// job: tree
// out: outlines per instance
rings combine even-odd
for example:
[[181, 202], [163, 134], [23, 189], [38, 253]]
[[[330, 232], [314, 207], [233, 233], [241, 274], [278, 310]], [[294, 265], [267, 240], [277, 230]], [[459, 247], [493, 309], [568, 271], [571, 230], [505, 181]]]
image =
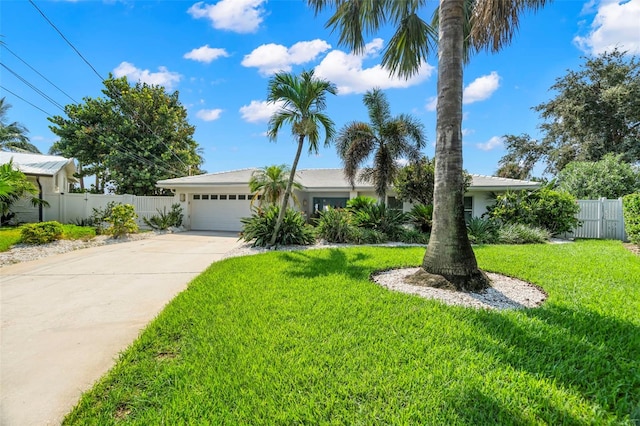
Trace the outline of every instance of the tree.
[[[511, 40], [518, 25], [518, 13], [527, 8], [534, 9], [543, 5], [546, 0], [508, 1], [480, 0], [441, 0], [438, 12], [433, 22], [438, 26], [438, 82], [436, 140], [436, 160], [433, 229], [422, 267], [426, 280], [433, 275], [441, 276], [459, 290], [477, 290], [489, 286], [488, 278], [478, 269], [475, 257], [467, 236], [463, 204], [462, 141], [462, 109], [463, 65], [470, 51], [486, 49], [496, 52]], [[372, 33], [390, 22], [397, 29], [383, 50], [382, 64], [393, 73], [406, 78], [415, 74], [430, 52], [436, 30], [419, 16], [426, 2], [385, 0], [373, 2], [356, 2], [344, 0], [308, 0], [318, 12], [329, 5], [336, 5], [336, 12], [329, 20], [327, 25], [340, 30], [339, 42], [347, 45], [357, 53], [365, 49], [363, 32]]]
[[363, 168], [360, 174], [360, 180], [374, 183], [375, 191], [381, 202], [386, 202], [386, 190], [393, 182], [399, 168], [397, 162], [402, 157], [407, 158], [412, 161], [417, 161], [420, 156], [420, 150], [424, 147], [426, 139], [424, 135], [422, 124], [410, 115], [403, 114], [392, 118], [389, 104], [383, 92], [379, 89], [374, 89], [366, 92], [363, 98], [371, 123], [353, 122], [346, 125], [340, 132], [337, 138], [336, 143], [338, 154], [342, 160], [344, 168], [344, 173], [351, 185], [355, 187], [355, 181], [360, 167], [373, 153], [373, 166]]
[[12, 160], [8, 162], [0, 165], [0, 225], [3, 225], [13, 218], [14, 214], [11, 212], [11, 208], [14, 203], [24, 197], [29, 197], [30, 202], [34, 207], [41, 206], [49, 206], [46, 201], [36, 197], [39, 193], [38, 189], [21, 171], [14, 167]]
[[[283, 195], [286, 189], [290, 174], [290, 169], [286, 164], [276, 165], [266, 166], [253, 172], [249, 181], [249, 187], [251, 192], [255, 193], [251, 205], [257, 200], [260, 207], [264, 203], [274, 205], [281, 201]], [[302, 189], [302, 185], [294, 180], [293, 185], [294, 189]]]
[[571, 161], [599, 161], [607, 154], [620, 154], [623, 161], [632, 163], [640, 160], [640, 61], [634, 56], [628, 57], [625, 53], [616, 49], [593, 58], [586, 58], [578, 71], [568, 70], [566, 75], [557, 79], [551, 90], [557, 91], [556, 98], [534, 107], [544, 121], [540, 127], [544, 135], [541, 141], [533, 140], [526, 135], [526, 139], [518, 139], [514, 137], [512, 144], [507, 143], [506, 147], [508, 152], [500, 163], [524, 161], [527, 165], [544, 159], [547, 163], [546, 172], [557, 174]]
[[595, 199], [604, 198], [615, 199], [640, 190], [640, 169], [623, 161], [623, 155], [606, 154], [600, 161], [592, 162], [580, 161], [570, 162], [558, 175], [557, 180], [558, 188], [567, 192], [579, 199]]
[[409, 164], [401, 168], [398, 173], [394, 182], [394, 186], [399, 199], [402, 201], [414, 202], [425, 205], [429, 205], [433, 204], [433, 196], [435, 177], [435, 168], [434, 161], [430, 160], [426, 157], [422, 157], [417, 161]]
[[54, 125], [49, 128], [61, 138], [51, 149], [64, 155], [76, 158], [80, 163], [82, 176], [96, 175], [96, 191], [102, 192], [109, 186], [114, 192], [138, 195], [162, 195], [164, 190], [156, 188], [155, 184], [159, 180], [200, 173], [200, 166], [203, 160], [199, 153], [198, 145], [193, 138], [195, 128], [187, 122], [187, 111], [179, 101], [178, 92], [166, 93], [164, 87], [142, 83], [130, 86], [125, 77], [116, 79], [111, 76], [104, 81], [103, 98], [85, 98], [83, 103], [64, 107], [67, 118], [57, 116], [49, 119]]
[[288, 205], [288, 201], [292, 191], [295, 174], [305, 139], [307, 139], [309, 153], [317, 153], [320, 139], [320, 127], [324, 128], [325, 138], [324, 143], [327, 147], [334, 138], [334, 123], [323, 111], [326, 107], [326, 94], [337, 94], [337, 89], [334, 84], [326, 80], [315, 77], [313, 71], [303, 71], [299, 76], [284, 72], [277, 73], [269, 80], [267, 102], [272, 103], [282, 103], [282, 107], [272, 116], [269, 122], [268, 135], [271, 140], [275, 141], [281, 128], [286, 124], [291, 125], [292, 132], [298, 143], [296, 154], [291, 169], [287, 185], [270, 244], [272, 247], [275, 243]]
[[39, 149], [34, 145], [29, 142], [29, 138], [25, 135], [28, 131], [24, 126], [17, 122], [7, 122], [6, 115], [11, 105], [7, 103], [4, 97], [0, 99], [0, 149], [13, 152], [21, 152], [40, 153]]

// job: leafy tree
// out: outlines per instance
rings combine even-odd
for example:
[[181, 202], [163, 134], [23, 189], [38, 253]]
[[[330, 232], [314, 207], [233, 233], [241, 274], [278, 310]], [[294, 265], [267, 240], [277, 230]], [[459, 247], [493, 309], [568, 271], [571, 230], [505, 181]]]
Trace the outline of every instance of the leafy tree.
[[197, 144], [193, 138], [195, 128], [187, 122], [187, 111], [178, 100], [178, 92], [167, 94], [164, 87], [142, 83], [130, 86], [125, 77], [116, 79], [111, 76], [104, 81], [103, 98], [85, 98], [83, 103], [64, 107], [67, 118], [57, 116], [49, 119], [54, 125], [49, 127], [61, 139], [51, 148], [56, 152], [78, 159], [82, 167], [81, 176], [96, 175], [96, 191], [101, 192], [107, 187], [112, 187], [114, 192], [138, 195], [159, 195], [165, 192], [154, 185], [159, 180], [200, 173], [200, 166], [203, 161]]
[[416, 73], [429, 54], [435, 41], [436, 25], [438, 29], [438, 97], [436, 135], [436, 160], [433, 231], [422, 265], [423, 270], [427, 272], [425, 279], [431, 279], [430, 274], [442, 276], [458, 289], [475, 290], [484, 288], [489, 285], [488, 279], [479, 269], [466, 232], [463, 203], [462, 132], [461, 128], [462, 118], [463, 66], [471, 51], [486, 49], [496, 52], [511, 40], [518, 25], [520, 11], [527, 9], [535, 9], [545, 4], [545, 0], [531, 0], [520, 2], [485, 0], [443, 0], [431, 26], [420, 17], [426, 1], [408, 1], [382, 0], [374, 2], [358, 2], [343, 0], [307, 0], [318, 12], [330, 5], [336, 7], [336, 11], [326, 25], [339, 30], [339, 42], [348, 46], [358, 54], [366, 48], [363, 33], [373, 33], [389, 23], [395, 27], [395, 32], [383, 50], [382, 64], [394, 74], [407, 78]]
[[397, 193], [399, 199], [403, 201], [414, 202], [425, 205], [432, 205], [435, 179], [435, 162], [423, 156], [417, 161], [410, 163], [399, 170], [394, 183], [394, 187]]
[[387, 188], [393, 183], [398, 171], [398, 165], [397, 160], [404, 157], [416, 162], [419, 158], [420, 150], [424, 147], [426, 139], [421, 123], [410, 115], [402, 114], [396, 117], [391, 116], [390, 107], [385, 95], [379, 88], [367, 91], [363, 98], [371, 123], [353, 122], [346, 125], [340, 132], [336, 141], [337, 150], [344, 166], [344, 174], [354, 187], [358, 170], [373, 154], [373, 166], [363, 168], [360, 174], [360, 180], [374, 183], [375, 191], [381, 202], [385, 202]]
[[[255, 193], [251, 203], [252, 206], [256, 200], [260, 207], [264, 203], [271, 205], [277, 204], [281, 199], [286, 189], [290, 174], [290, 168], [286, 165], [276, 165], [266, 166], [253, 172], [249, 181], [249, 185], [250, 191]], [[302, 185], [294, 180], [293, 184], [293, 188], [298, 189], [302, 189]], [[292, 193], [295, 202], [295, 197]]]
[[640, 169], [624, 162], [623, 155], [606, 154], [600, 161], [592, 162], [581, 161], [571, 162], [559, 173], [557, 178], [558, 188], [570, 193], [579, 199], [595, 199], [604, 198], [615, 199], [640, 190]]
[[630, 194], [623, 197], [623, 212], [625, 228], [631, 242], [639, 246], [640, 246], [640, 192], [638, 193]]
[[30, 202], [34, 207], [41, 206], [48, 206], [47, 202], [37, 197], [39, 192], [37, 187], [31, 182], [28, 179], [21, 171], [14, 167], [12, 160], [7, 163], [0, 165], [0, 225], [3, 225], [13, 218], [14, 214], [11, 212], [11, 208], [14, 203], [24, 197], [29, 197]]
[[8, 123], [6, 116], [8, 111], [11, 106], [4, 97], [0, 99], [0, 149], [2, 150], [14, 152], [21, 152], [40, 153], [39, 149], [34, 145], [29, 142], [29, 138], [25, 135], [28, 131], [23, 125], [17, 122]]
[[512, 162], [508, 162], [504, 163], [497, 169], [496, 174], [497, 177], [514, 179], [529, 180], [531, 177], [531, 173], [525, 169], [521, 165]]
[[578, 71], [568, 70], [566, 75], [557, 79], [551, 89], [558, 93], [555, 98], [534, 108], [545, 122], [540, 126], [544, 136], [542, 140], [532, 140], [528, 135], [516, 136], [505, 136], [507, 153], [501, 160], [501, 164], [510, 162], [523, 163], [529, 171], [538, 160], [547, 161], [547, 172], [556, 174], [572, 161], [598, 161], [608, 154], [620, 154], [623, 161], [631, 163], [640, 160], [640, 60], [616, 49], [593, 58], [586, 58]]
[[275, 245], [287, 208], [289, 197], [291, 196], [296, 169], [305, 140], [307, 140], [309, 153], [317, 153], [320, 139], [320, 127], [324, 128], [325, 138], [325, 146], [329, 145], [334, 136], [334, 123], [323, 111], [326, 107], [326, 94], [337, 94], [337, 89], [335, 85], [327, 80], [316, 78], [313, 71], [303, 71], [299, 76], [284, 72], [277, 73], [269, 80], [267, 101], [271, 103], [282, 102], [282, 107], [270, 118], [268, 133], [270, 140], [275, 141], [280, 130], [285, 124], [290, 124], [293, 134], [297, 139], [298, 145], [296, 153], [291, 169], [281, 208], [279, 210], [277, 220], [273, 229], [273, 234], [269, 245]]

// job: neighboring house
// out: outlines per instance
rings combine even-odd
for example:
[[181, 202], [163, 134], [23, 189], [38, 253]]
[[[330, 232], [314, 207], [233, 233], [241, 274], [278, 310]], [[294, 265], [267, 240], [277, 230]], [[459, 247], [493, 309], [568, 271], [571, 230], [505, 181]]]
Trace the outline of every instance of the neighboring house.
[[[251, 175], [255, 169], [238, 170], [163, 180], [157, 183], [158, 187], [172, 190], [183, 208], [186, 228], [194, 230], [240, 231], [242, 226], [240, 219], [251, 215], [250, 203], [252, 198], [248, 184]], [[296, 172], [296, 181], [302, 185], [303, 189], [294, 191], [298, 201], [297, 208], [309, 217], [328, 207], [345, 207], [347, 201], [360, 195], [376, 198], [374, 187], [370, 183], [357, 182], [355, 189], [345, 180], [342, 169], [303, 169]], [[473, 181], [464, 198], [465, 214], [469, 217], [481, 216], [492, 202], [492, 193], [499, 193], [508, 190], [535, 189], [541, 185], [535, 182], [478, 175], [472, 175]], [[395, 197], [395, 193], [391, 187], [386, 200], [388, 206], [408, 211], [411, 207], [410, 203], [400, 203]]]
[[[0, 151], [0, 164], [4, 164], [13, 160], [13, 165], [27, 176], [27, 177], [40, 191], [38, 197], [46, 200], [48, 195], [68, 192], [71, 184], [77, 182], [77, 179], [73, 176], [76, 171], [75, 160], [59, 156], [44, 155], [40, 154], [8, 152]], [[42, 208], [35, 208], [25, 199], [17, 202], [12, 206], [12, 210], [16, 215], [16, 220], [20, 222], [36, 222], [44, 220]]]

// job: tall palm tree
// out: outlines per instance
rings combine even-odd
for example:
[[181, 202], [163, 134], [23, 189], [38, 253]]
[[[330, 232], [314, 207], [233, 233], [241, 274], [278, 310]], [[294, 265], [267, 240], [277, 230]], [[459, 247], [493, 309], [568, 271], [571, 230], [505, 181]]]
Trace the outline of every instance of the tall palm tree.
[[291, 194], [297, 166], [305, 140], [307, 139], [309, 153], [317, 153], [320, 139], [320, 127], [324, 128], [325, 138], [324, 143], [327, 147], [334, 138], [334, 122], [322, 111], [326, 109], [326, 94], [337, 94], [337, 89], [335, 85], [327, 80], [316, 78], [313, 71], [304, 71], [298, 76], [284, 72], [277, 73], [269, 80], [267, 102], [272, 103], [282, 103], [282, 107], [272, 116], [269, 122], [268, 135], [272, 141], [276, 141], [279, 130], [287, 123], [291, 126], [292, 132], [298, 143], [297, 151], [292, 165], [282, 204], [270, 243], [271, 247], [275, 244], [289, 200]]
[[0, 149], [15, 152], [21, 152], [40, 153], [39, 149], [34, 145], [29, 142], [29, 138], [25, 135], [28, 131], [24, 126], [17, 122], [8, 123], [6, 117], [8, 111], [11, 106], [8, 102], [7, 104], [4, 97], [0, 99]]
[[364, 93], [363, 102], [367, 108], [371, 124], [360, 122], [353, 122], [348, 124], [340, 131], [336, 141], [337, 150], [344, 166], [344, 172], [351, 185], [354, 186], [359, 167], [373, 154], [373, 166], [363, 168], [360, 174], [360, 179], [373, 183], [377, 194], [381, 202], [386, 202], [386, 190], [394, 180], [398, 170], [397, 160], [403, 157], [416, 162], [420, 157], [420, 151], [425, 145], [426, 138], [424, 134], [422, 124], [410, 115], [402, 114], [396, 117], [391, 116], [389, 103], [381, 89], [374, 89]]
[[415, 74], [434, 46], [436, 30], [438, 35], [438, 80], [436, 140], [436, 163], [434, 197], [433, 230], [421, 268], [428, 274], [441, 275], [459, 290], [478, 290], [489, 286], [489, 280], [479, 269], [465, 229], [463, 201], [462, 134], [461, 130], [462, 112], [463, 66], [471, 51], [488, 50], [496, 52], [509, 43], [518, 27], [519, 13], [526, 9], [536, 9], [544, 5], [547, 0], [442, 0], [431, 25], [421, 18], [427, 0], [398, 1], [393, 0], [361, 1], [335, 0], [307, 0], [317, 13], [329, 6], [336, 6], [336, 13], [327, 21], [328, 26], [339, 30], [339, 42], [348, 46], [356, 52], [363, 52], [365, 48], [363, 33], [372, 33], [390, 22], [397, 29], [383, 50], [382, 64], [392, 73], [407, 78]]
[[[258, 169], [253, 172], [249, 181], [250, 192], [255, 193], [251, 203], [252, 207], [257, 200], [260, 207], [264, 203], [271, 205], [275, 205], [280, 202], [286, 189], [290, 174], [290, 169], [286, 164], [274, 165], [268, 166]], [[302, 189], [302, 185], [294, 180], [293, 185], [294, 189]], [[292, 193], [292, 195], [295, 203], [295, 197]]]

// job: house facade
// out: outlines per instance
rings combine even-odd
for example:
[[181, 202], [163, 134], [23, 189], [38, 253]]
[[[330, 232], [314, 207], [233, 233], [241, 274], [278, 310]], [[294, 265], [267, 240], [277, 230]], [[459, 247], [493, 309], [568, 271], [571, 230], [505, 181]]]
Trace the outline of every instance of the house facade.
[[[251, 216], [251, 201], [254, 195], [250, 192], [248, 183], [252, 174], [256, 169], [252, 168], [171, 179], [159, 181], [156, 186], [174, 191], [175, 201], [180, 203], [183, 208], [185, 226], [190, 230], [240, 231], [242, 226], [239, 219]], [[297, 201], [296, 208], [309, 218], [329, 207], [345, 207], [348, 200], [362, 195], [377, 198], [372, 184], [358, 181], [354, 189], [344, 177], [343, 169], [304, 169], [296, 171], [296, 181], [302, 185], [302, 189], [293, 191]], [[493, 202], [492, 194], [504, 192], [508, 190], [537, 189], [540, 184], [535, 182], [478, 175], [472, 175], [472, 182], [465, 196], [464, 203], [466, 217], [480, 217]], [[386, 202], [389, 207], [410, 211], [411, 203], [397, 201], [395, 190], [390, 188]]]

